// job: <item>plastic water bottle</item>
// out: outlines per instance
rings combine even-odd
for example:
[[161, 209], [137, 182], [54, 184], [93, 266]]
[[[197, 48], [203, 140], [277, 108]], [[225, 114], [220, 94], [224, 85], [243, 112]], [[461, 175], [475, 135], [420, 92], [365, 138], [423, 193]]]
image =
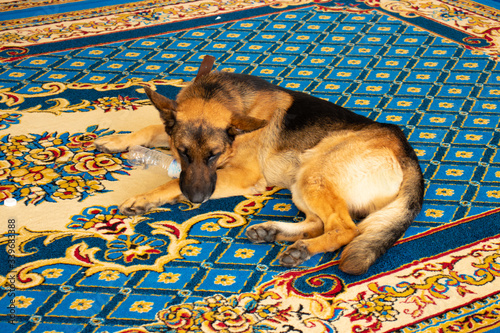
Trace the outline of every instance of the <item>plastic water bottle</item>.
[[164, 153], [159, 151], [136, 145], [129, 148], [128, 157], [128, 161], [131, 165], [136, 166], [142, 166], [146, 169], [150, 166], [158, 166], [166, 170], [168, 174], [171, 178], [179, 178], [181, 171], [181, 167], [179, 163], [175, 160], [173, 156]]

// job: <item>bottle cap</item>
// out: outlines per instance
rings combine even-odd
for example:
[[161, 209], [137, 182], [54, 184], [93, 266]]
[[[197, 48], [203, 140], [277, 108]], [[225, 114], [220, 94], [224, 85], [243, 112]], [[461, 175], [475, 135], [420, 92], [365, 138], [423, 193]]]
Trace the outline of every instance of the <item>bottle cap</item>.
[[174, 158], [170, 164], [167, 170], [169, 177], [174, 178], [179, 178], [180, 176], [181, 170], [181, 166]]
[[16, 206], [17, 202], [18, 201], [14, 198], [8, 198], [4, 200], [4, 205], [6, 206], [13, 207], [11, 206]]

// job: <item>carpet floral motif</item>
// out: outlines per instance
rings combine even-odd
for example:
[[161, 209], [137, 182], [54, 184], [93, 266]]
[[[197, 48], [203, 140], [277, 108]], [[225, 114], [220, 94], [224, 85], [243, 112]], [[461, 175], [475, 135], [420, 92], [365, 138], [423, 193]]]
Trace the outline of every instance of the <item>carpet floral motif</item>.
[[[100, 17], [95, 19], [94, 15], [78, 13], [79, 17], [69, 20], [66, 15], [52, 18], [55, 22], [59, 21], [59, 24], [39, 27], [0, 31], [0, 42], [5, 49], [10, 48], [14, 49], [29, 45], [51, 41], [57, 41], [71, 38], [86, 37], [93, 35], [100, 35], [106, 33], [124, 31], [172, 22], [189, 20], [238, 10], [270, 5], [284, 8], [291, 5], [301, 5], [309, 3], [330, 2], [326, 0], [275, 0], [253, 1], [239, 0], [209, 1], [204, 0], [200, 1], [189, 1], [185, 3], [174, 1], [167, 3], [156, 1], [152, 7], [150, 2], [146, 3], [149, 8], [132, 12], [128, 11], [122, 12], [113, 7], [108, 8], [107, 12], [117, 12], [109, 16]], [[10, 22], [12, 26], [15, 22]], [[93, 18], [84, 17], [89, 16]]]
[[[320, 332], [327, 332], [335, 329], [330, 322], [336, 320], [346, 308], [341, 305], [344, 301], [333, 297], [344, 290], [343, 281], [333, 276], [307, 276], [313, 272], [289, 272], [275, 280], [262, 286], [254, 293], [244, 293], [240, 295], [228, 298], [221, 295], [215, 295], [191, 304], [184, 304], [170, 307], [157, 313], [156, 317], [159, 322], [142, 327], [124, 330], [120, 333], [145, 332], [152, 332], [164, 330], [173, 330], [184, 333], [191, 332], [274, 332], [280, 330], [292, 328], [297, 331]], [[328, 292], [306, 295], [296, 288], [302, 279], [315, 288], [325, 285], [332, 288]]]
[[[69, 231], [57, 232], [52, 231], [34, 232], [26, 228], [21, 229], [16, 239], [17, 256], [28, 258], [33, 255], [44, 255], [44, 260], [30, 261], [26, 265], [21, 265], [6, 275], [16, 274], [15, 288], [24, 289], [39, 285], [45, 281], [44, 275], [32, 271], [58, 263], [62, 263], [79, 266], [86, 268], [85, 275], [90, 276], [101, 271], [112, 271], [122, 273], [127, 275], [138, 270], [148, 270], [163, 272], [165, 265], [174, 260], [199, 254], [202, 248], [195, 245], [201, 242], [189, 236], [189, 230], [196, 224], [203, 224], [202, 229], [211, 230], [240, 227], [247, 222], [239, 215], [229, 212], [213, 212], [197, 215], [181, 224], [173, 221], [163, 221], [147, 222], [155, 214], [171, 210], [167, 208], [159, 208], [141, 217], [129, 217], [119, 214], [117, 207], [104, 207], [96, 206], [87, 208], [80, 214], [72, 217], [72, 221], [67, 227]], [[64, 239], [68, 242], [67, 250], [61, 252], [53, 242]], [[183, 210], [191, 205], [187, 204], [177, 204], [175, 208]], [[8, 237], [1, 237], [0, 244], [8, 244]], [[38, 243], [39, 238], [43, 238], [43, 245]], [[60, 253], [60, 258], [54, 253]]]
[[[224, 331], [253, 332], [269, 332], [286, 329], [288, 324], [300, 322], [305, 326], [293, 328], [316, 332], [340, 331], [347, 320], [353, 324], [351, 332], [380, 332], [392, 329], [406, 316], [415, 320], [422, 320], [445, 303], [452, 304], [459, 299], [475, 298], [481, 294], [481, 286], [488, 285], [490, 290], [496, 290], [500, 284], [500, 265], [498, 261], [500, 257], [500, 239], [497, 237], [494, 243], [478, 243], [446, 256], [438, 256], [421, 262], [408, 265], [399, 270], [381, 276], [365, 284], [367, 289], [357, 294], [347, 291], [339, 279], [330, 275], [312, 275], [320, 269], [312, 269], [307, 271], [286, 273], [259, 287], [255, 293], [242, 294], [237, 297], [226, 298], [220, 295], [216, 295], [195, 303], [172, 306], [157, 313], [157, 323], [134, 329], [124, 330], [120, 333], [145, 332], [156, 332], [162, 328], [183, 332], [220, 332]], [[493, 308], [482, 313], [436, 327], [430, 332], [441, 332], [445, 326], [453, 331], [453, 326], [469, 329], [477, 326], [479, 320], [483, 323], [498, 323], [499, 308]], [[471, 275], [458, 273], [466, 267], [473, 267], [475, 272]], [[302, 281], [316, 291], [308, 295], [304, 291]], [[291, 299], [295, 299], [294, 305], [285, 306]], [[407, 327], [403, 331], [412, 332], [411, 328]]]
[[[352, 329], [363, 331], [363, 327], [368, 327], [374, 332], [379, 331], [404, 317], [410, 317], [414, 320], [426, 318], [435, 312], [438, 307], [447, 304], [452, 304], [459, 299], [473, 299], [486, 289], [492, 291], [498, 289], [500, 273], [500, 245], [498, 237], [492, 242], [478, 243], [447, 256], [438, 257], [405, 267], [398, 272], [391, 274], [397, 281], [387, 284], [380, 280], [367, 283], [368, 290], [357, 294], [355, 299], [351, 300], [351, 311], [347, 311], [345, 315], [354, 323], [358, 323]], [[498, 313], [498, 309], [493, 308], [483, 315], [484, 321], [491, 321], [493, 313]], [[472, 274], [465, 274], [461, 273], [465, 267], [473, 267]], [[440, 331], [440, 327], [436, 327], [435, 332]], [[448, 323], [446, 327], [450, 327], [454, 324]], [[410, 327], [405, 331], [411, 331]], [[471, 316], [468, 320], [473, 321]]]
[[[125, 110], [136, 110], [141, 106], [148, 105], [149, 101], [145, 99], [140, 100], [136, 97], [131, 97], [127, 95], [109, 96], [102, 95], [103, 92], [119, 90], [126, 92], [134, 88], [143, 91], [142, 86], [146, 85], [153, 87], [164, 85], [178, 86], [179, 87], [185, 85], [184, 81], [179, 79], [169, 80], [153, 80], [149, 82], [142, 82], [142, 80], [132, 79], [125, 83], [117, 84], [69, 83], [59, 82], [53, 82], [41, 84], [34, 84], [25, 88], [25, 92], [13, 91], [9, 88], [0, 89], [0, 101], [10, 108], [9, 112], [20, 112], [14, 113], [3, 114], [0, 119], [0, 125], [6, 128], [11, 125], [19, 123], [19, 119], [23, 113], [43, 112], [57, 115], [66, 112], [86, 112], [101, 109], [107, 112]], [[81, 99], [81, 96], [70, 98], [60, 97], [66, 92], [86, 92], [86, 95], [94, 97], [93, 99]], [[24, 73], [14, 71], [8, 76], [13, 77], [24, 78]], [[52, 74], [54, 79], [64, 79], [64, 74]], [[90, 80], [103, 80], [97, 75]], [[76, 62], [76, 66], [81, 66]], [[31, 62], [40, 62], [35, 60]]]
[[10, 127], [12, 125], [19, 124], [20, 120], [20, 118], [23, 116], [20, 114], [12, 113], [10, 114], [6, 113], [8, 114], [4, 114], [0, 115], [0, 130], [6, 129]]
[[115, 132], [93, 126], [84, 133], [47, 133], [15, 136], [11, 135], [5, 135], [0, 138], [0, 189], [0, 201], [10, 198], [20, 198], [27, 205], [36, 205], [46, 201], [53, 202], [64, 200], [83, 200], [90, 195], [107, 192], [102, 180], [116, 180], [115, 176], [119, 174], [126, 174], [131, 167], [124, 160], [112, 155], [95, 151], [94, 140], [101, 135], [108, 135]]
[[392, 13], [396, 13], [407, 18], [415, 18], [419, 17], [431, 20], [456, 30], [462, 31], [470, 35], [463, 41], [473, 45], [478, 44], [481, 39], [486, 40], [489, 45], [476, 47], [469, 47], [477, 52], [483, 52], [497, 59], [500, 54], [500, 27], [498, 24], [498, 12], [488, 7], [479, 5], [471, 6], [468, 1], [428, 0], [409, 0], [403, 1], [381, 0], [364, 0], [365, 3], [371, 6], [380, 7]]

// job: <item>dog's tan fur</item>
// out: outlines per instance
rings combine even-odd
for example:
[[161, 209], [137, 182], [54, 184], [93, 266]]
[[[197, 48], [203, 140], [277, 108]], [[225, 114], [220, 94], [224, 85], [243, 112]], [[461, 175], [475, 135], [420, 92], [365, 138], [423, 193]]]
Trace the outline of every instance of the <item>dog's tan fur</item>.
[[[182, 90], [174, 101], [146, 88], [148, 96], [159, 111], [164, 124], [150, 126], [131, 134], [106, 137], [95, 140], [99, 150], [110, 152], [126, 151], [131, 145], [156, 146], [170, 146], [173, 154], [181, 163], [183, 171], [180, 179], [175, 179], [153, 190], [125, 201], [119, 208], [125, 215], [141, 214], [154, 207], [173, 202], [181, 198], [201, 202], [207, 199], [258, 193], [268, 184], [291, 189], [294, 204], [307, 216], [301, 223], [268, 222], [248, 228], [247, 235], [253, 242], [282, 240], [295, 242], [280, 255], [280, 262], [287, 266], [297, 266], [316, 253], [334, 251], [347, 244], [342, 256], [340, 267], [343, 271], [353, 274], [361, 274], [402, 235], [421, 208], [423, 192], [422, 176], [415, 154], [400, 131], [394, 127], [377, 123], [351, 113], [340, 107], [313, 97], [279, 88], [254, 77], [224, 73], [211, 73], [201, 78]], [[357, 225], [352, 219], [363, 219]]]

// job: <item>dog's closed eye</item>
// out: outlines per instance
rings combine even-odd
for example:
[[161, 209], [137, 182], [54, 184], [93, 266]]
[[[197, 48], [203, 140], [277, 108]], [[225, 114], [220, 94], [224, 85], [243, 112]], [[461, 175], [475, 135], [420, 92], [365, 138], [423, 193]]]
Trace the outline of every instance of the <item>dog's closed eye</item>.
[[213, 152], [208, 156], [207, 160], [207, 164], [211, 164], [215, 163], [220, 156], [222, 154], [219, 152]]
[[189, 163], [193, 162], [189, 154], [187, 149], [185, 148], [178, 148], [177, 150], [180, 157], [182, 159]]

